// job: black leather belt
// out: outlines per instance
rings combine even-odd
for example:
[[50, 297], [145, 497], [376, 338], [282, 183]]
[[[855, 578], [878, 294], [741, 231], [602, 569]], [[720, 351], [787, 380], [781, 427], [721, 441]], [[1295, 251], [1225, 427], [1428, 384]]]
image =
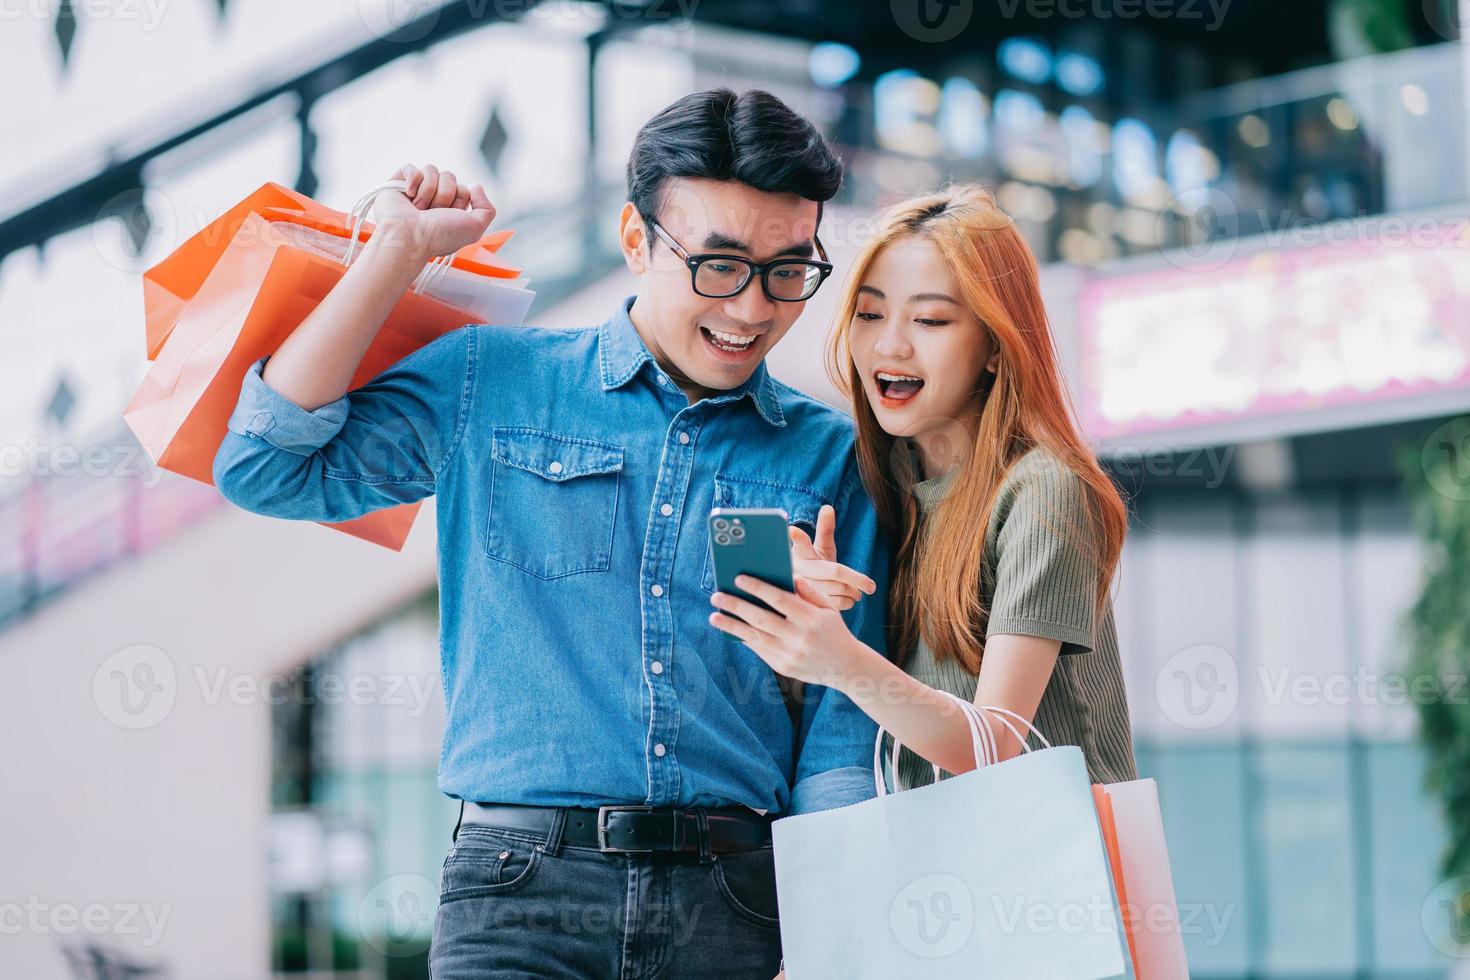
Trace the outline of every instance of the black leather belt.
[[607, 853], [699, 852], [703, 837], [712, 853], [753, 850], [767, 846], [771, 843], [770, 818], [744, 808], [694, 808], [685, 810], [637, 805], [612, 805], [594, 808], [535, 806], [465, 802], [462, 807], [460, 826], [483, 826], [550, 837], [559, 810], [566, 811], [560, 841], [574, 846], [595, 847]]

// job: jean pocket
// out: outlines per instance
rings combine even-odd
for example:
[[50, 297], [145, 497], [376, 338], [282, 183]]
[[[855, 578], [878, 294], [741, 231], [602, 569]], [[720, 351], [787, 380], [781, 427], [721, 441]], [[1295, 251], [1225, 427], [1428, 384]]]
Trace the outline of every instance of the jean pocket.
[[[802, 527], [810, 537], [814, 534], [818, 512], [825, 501], [817, 491], [792, 484], [781, 483], [759, 478], [716, 474], [714, 482], [713, 508], [778, 508], [786, 511], [789, 523]], [[706, 541], [701, 585], [705, 592], [712, 594], [715, 590], [714, 564], [707, 525], [700, 530]]]
[[514, 566], [538, 578], [551, 579], [582, 573], [607, 571], [610, 567], [624, 450], [620, 447], [579, 437], [525, 428], [495, 428], [492, 432], [492, 468], [485, 541], [487, 556]]
[[525, 886], [535, 874], [544, 855], [536, 844], [473, 827], [462, 828], [442, 867], [440, 904], [460, 899], [513, 892]]
[[752, 924], [768, 928], [779, 928], [779, 915], [773, 853], [769, 847], [755, 850], [717, 855], [712, 865], [717, 889], [726, 903], [736, 915]]

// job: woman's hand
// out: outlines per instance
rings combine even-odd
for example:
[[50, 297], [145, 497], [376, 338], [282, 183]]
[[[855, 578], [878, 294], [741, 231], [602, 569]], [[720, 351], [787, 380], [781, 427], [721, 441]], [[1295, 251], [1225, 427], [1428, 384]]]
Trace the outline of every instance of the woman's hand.
[[711, 613], [710, 624], [742, 641], [778, 673], [803, 682], [842, 689], [863, 672], [865, 658], [881, 656], [853, 637], [840, 612], [828, 604], [828, 597], [803, 579], [797, 579], [795, 594], [744, 574], [734, 580], [737, 587], [769, 604], [776, 612], [771, 612], [735, 595], [717, 591], [711, 598], [712, 604], [724, 612]]
[[793, 525], [788, 529], [792, 550], [793, 570], [798, 579], [804, 579], [825, 597], [827, 605], [839, 610], [851, 609], [864, 594], [872, 595], [876, 590], [876, 583], [869, 577], [837, 561], [835, 538], [835, 509], [830, 505], [823, 505], [817, 518], [815, 543], [800, 527]]
[[480, 184], [469, 185], [457, 180], [454, 174], [427, 164], [422, 169], [406, 164], [388, 179], [404, 179], [408, 184], [403, 192], [385, 191], [377, 196], [374, 204], [375, 230], [369, 242], [381, 248], [405, 247], [426, 259], [452, 253], [481, 239], [497, 213]]

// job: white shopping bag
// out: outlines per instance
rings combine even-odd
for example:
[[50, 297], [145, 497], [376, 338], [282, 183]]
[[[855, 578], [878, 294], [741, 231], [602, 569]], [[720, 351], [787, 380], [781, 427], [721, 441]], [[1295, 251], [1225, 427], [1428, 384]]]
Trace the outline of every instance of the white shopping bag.
[[[896, 794], [887, 792], [879, 732], [874, 768], [878, 798], [842, 808], [781, 819], [772, 824], [783, 950], [788, 980], [919, 980], [923, 978], [983, 978], [987, 980], [1109, 980], [1134, 977], [1107, 854], [1080, 748], [1044, 748], [992, 765], [997, 753], [982, 711], [1006, 723], [1004, 709], [980, 708], [955, 697], [970, 725], [978, 767], [972, 772]], [[890, 759], [895, 772], [899, 746], [895, 741]]]

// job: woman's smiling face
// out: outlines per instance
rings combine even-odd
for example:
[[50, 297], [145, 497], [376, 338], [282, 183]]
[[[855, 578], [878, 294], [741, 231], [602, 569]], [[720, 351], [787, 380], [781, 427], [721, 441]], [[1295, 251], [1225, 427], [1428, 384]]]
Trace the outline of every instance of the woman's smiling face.
[[850, 350], [866, 395], [879, 425], [892, 436], [917, 437], [975, 418], [980, 407], [977, 397], [985, 372], [994, 371], [999, 354], [989, 331], [963, 302], [955, 278], [938, 248], [927, 237], [907, 236], [875, 254], [862, 283], [849, 333]]

